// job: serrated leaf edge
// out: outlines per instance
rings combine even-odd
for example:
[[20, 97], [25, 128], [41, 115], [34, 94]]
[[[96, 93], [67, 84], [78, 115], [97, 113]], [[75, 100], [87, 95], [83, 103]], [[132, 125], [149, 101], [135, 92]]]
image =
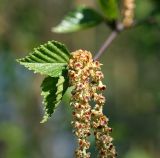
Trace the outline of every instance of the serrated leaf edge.
[[[64, 94], [62, 94], [64, 89], [64, 85], [63, 85], [65, 81], [65, 80], [64, 76], [60, 76], [56, 85], [57, 89], [56, 93], [55, 94], [57, 95], [55, 101], [53, 102], [57, 102], [56, 103], [54, 107], [54, 110], [52, 114], [53, 114], [55, 110], [56, 110], [60, 103], [62, 99]], [[45, 105], [44, 110], [45, 108], [45, 112], [42, 120], [40, 123], [44, 123], [48, 121], [48, 119], [52, 116], [48, 114], [46, 110], [46, 106], [44, 102], [45, 97], [43, 100], [43, 104]], [[44, 95], [42, 91], [41, 95], [44, 97]], [[68, 88], [67, 87], [64, 93], [66, 92]]]

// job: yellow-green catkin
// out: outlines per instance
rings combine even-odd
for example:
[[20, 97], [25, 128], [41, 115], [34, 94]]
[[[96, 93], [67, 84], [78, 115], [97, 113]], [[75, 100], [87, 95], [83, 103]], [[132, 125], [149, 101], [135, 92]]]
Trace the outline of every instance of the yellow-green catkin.
[[110, 134], [112, 130], [108, 125], [109, 120], [108, 119], [103, 113], [103, 107], [105, 103], [105, 98], [102, 93], [102, 91], [106, 89], [106, 87], [107, 86], [103, 85], [102, 80], [104, 77], [104, 76], [101, 70], [101, 64], [98, 62], [96, 61], [94, 62], [93, 63], [91, 77], [92, 80], [91, 85], [91, 91], [93, 98], [94, 102], [96, 103], [94, 107], [91, 111], [92, 115], [91, 116], [92, 119], [91, 124], [94, 134], [95, 138], [96, 146], [98, 150], [98, 158], [115, 158], [116, 156], [116, 151], [114, 146], [112, 142], [113, 140], [113, 139], [110, 135]]
[[134, 21], [134, 14], [135, 4], [135, 0], [123, 0], [123, 23], [124, 27], [131, 27], [133, 25]]
[[[101, 71], [101, 64], [97, 61], [93, 61], [91, 53], [87, 51], [80, 50], [73, 52], [68, 65], [70, 82], [71, 86], [75, 86], [73, 90], [70, 104], [72, 108], [73, 119], [72, 124], [74, 128], [74, 132], [77, 138], [78, 146], [75, 152], [75, 158], [90, 158], [91, 156], [88, 150], [90, 146], [90, 143], [88, 139], [91, 133], [91, 127], [94, 133], [96, 144], [98, 151], [98, 158], [115, 158], [116, 155], [115, 148], [112, 143], [112, 137], [110, 136], [111, 128], [108, 127], [108, 119], [103, 113], [103, 106], [105, 102], [105, 98], [102, 94], [101, 91], [105, 90], [106, 86], [102, 84], [103, 74]], [[93, 101], [97, 104], [92, 108], [89, 101]]]
[[78, 147], [75, 153], [76, 158], [90, 158], [90, 154], [88, 150], [90, 146], [90, 142], [88, 140], [88, 136], [90, 135], [90, 131], [91, 125], [90, 126], [91, 118], [91, 107], [89, 103], [91, 99], [91, 97], [89, 89], [89, 79], [88, 81], [90, 74], [89, 72], [90, 68], [90, 64], [92, 61], [91, 54], [86, 51], [79, 50], [77, 51], [72, 53], [72, 57], [69, 62], [69, 73], [70, 83], [73, 87], [74, 85], [74, 90], [72, 91], [72, 95], [70, 104], [72, 108], [73, 112], [73, 121], [72, 123], [74, 128], [74, 132], [78, 139]]

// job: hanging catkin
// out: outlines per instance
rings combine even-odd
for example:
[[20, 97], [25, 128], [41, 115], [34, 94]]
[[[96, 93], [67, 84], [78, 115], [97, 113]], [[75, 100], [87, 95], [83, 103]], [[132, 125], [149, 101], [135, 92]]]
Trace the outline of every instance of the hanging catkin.
[[85, 51], [80, 50], [73, 53], [72, 52], [72, 57], [69, 62], [69, 73], [70, 83], [73, 87], [74, 85], [74, 90], [72, 91], [72, 95], [70, 104], [73, 110], [73, 121], [72, 123], [74, 128], [74, 132], [77, 137], [78, 141], [78, 147], [75, 153], [76, 158], [89, 158], [90, 154], [87, 150], [89, 149], [90, 143], [88, 140], [88, 136], [90, 135], [90, 128], [91, 128], [90, 124], [91, 120], [91, 105], [90, 107], [89, 102], [91, 99], [91, 95], [89, 89], [90, 84], [89, 86], [90, 67], [92, 60], [91, 54], [86, 51]]
[[105, 87], [107, 86], [103, 85], [102, 80], [104, 77], [104, 76], [101, 70], [101, 65], [98, 61], [94, 61], [96, 62], [93, 62], [91, 77], [92, 80], [91, 85], [91, 92], [94, 102], [96, 103], [94, 107], [91, 111], [92, 115], [91, 114], [92, 121], [91, 125], [94, 133], [95, 138], [96, 146], [98, 150], [98, 158], [114, 158], [116, 157], [116, 153], [115, 148], [112, 143], [113, 139], [110, 135], [110, 134], [112, 130], [108, 125], [109, 120], [108, 119], [103, 113], [103, 107], [105, 103], [105, 98], [102, 94], [101, 92], [107, 88]]
[[[116, 155], [115, 148], [112, 143], [112, 137], [110, 136], [111, 128], [108, 127], [108, 119], [103, 113], [103, 106], [105, 102], [105, 98], [102, 94], [101, 91], [105, 90], [105, 85], [102, 84], [103, 74], [101, 71], [101, 64], [97, 61], [93, 61], [91, 53], [87, 51], [79, 50], [74, 52], [73, 52], [69, 62], [69, 72], [70, 84], [75, 87], [72, 92], [71, 102], [70, 104], [72, 108], [73, 119], [72, 124], [74, 128], [74, 132], [77, 138], [78, 146], [74, 156], [77, 158], [90, 158], [90, 154], [88, 150], [90, 146], [90, 143], [88, 139], [91, 133], [91, 127], [94, 132], [96, 144], [98, 151], [98, 158], [115, 158]], [[89, 101], [94, 101], [96, 104], [92, 109]]]

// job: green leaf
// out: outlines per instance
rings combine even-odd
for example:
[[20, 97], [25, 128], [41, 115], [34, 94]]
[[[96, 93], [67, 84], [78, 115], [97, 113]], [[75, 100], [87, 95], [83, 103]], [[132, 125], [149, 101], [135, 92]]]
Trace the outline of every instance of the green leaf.
[[94, 10], [90, 8], [84, 7], [78, 7], [78, 8], [74, 10], [64, 17], [64, 18], [58, 26], [52, 28], [52, 31], [58, 33], [64, 33], [73, 32], [81, 30], [85, 28], [89, 28], [94, 26], [97, 25], [103, 21], [103, 17], [98, 13]]
[[45, 106], [45, 113], [42, 121], [40, 122], [42, 123], [46, 122], [52, 115], [57, 107], [61, 101], [63, 96], [69, 85], [69, 81], [67, 76], [65, 74], [64, 76], [60, 76], [55, 78], [53, 77], [46, 77], [42, 83], [41, 88], [42, 88], [42, 92], [41, 95], [43, 95], [43, 103]]
[[104, 15], [107, 19], [108, 20], [110, 21], [115, 20], [118, 18], [119, 11], [118, 8], [118, 4], [117, 0], [98, 0], [100, 6], [104, 14]]
[[40, 47], [34, 49], [32, 53], [31, 53], [26, 57], [18, 60], [18, 62], [26, 67], [30, 70], [32, 70], [36, 73], [41, 73], [39, 74], [47, 75], [53, 77], [57, 77], [61, 75], [63, 70], [66, 69], [66, 65], [67, 65], [69, 60], [70, 54], [66, 47], [62, 44], [56, 41], [51, 41], [39, 46]]

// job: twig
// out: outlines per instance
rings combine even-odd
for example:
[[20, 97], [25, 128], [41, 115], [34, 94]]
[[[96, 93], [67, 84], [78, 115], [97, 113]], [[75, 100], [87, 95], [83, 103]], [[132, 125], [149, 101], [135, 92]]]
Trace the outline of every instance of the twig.
[[[94, 60], [100, 59], [98, 58], [106, 51], [113, 41], [117, 36], [120, 32], [124, 30], [124, 27], [122, 23], [118, 23], [117, 22], [116, 27], [107, 38], [103, 44], [100, 48], [96, 55], [95, 54]], [[150, 16], [148, 17], [147, 18], [142, 20], [138, 22], [135, 22], [132, 27], [129, 28], [125, 28], [125, 30], [127, 29], [134, 28], [143, 24], [148, 24], [153, 25], [157, 24], [156, 18], [155, 20], [153, 16]]]
[[110, 37], [107, 37], [107, 38], [103, 44], [100, 48], [96, 55], [95, 54], [94, 60], [97, 60], [104, 52], [111, 44], [113, 41], [117, 36], [124, 28], [124, 26], [120, 23], [118, 23], [117, 26], [117, 28], [111, 32], [112, 33], [108, 36]]
[[97, 60], [103, 53], [110, 45], [115, 38], [117, 37], [118, 33], [117, 31], [112, 31], [108, 38], [106, 40], [101, 47], [97, 54], [95, 55], [94, 60]]

